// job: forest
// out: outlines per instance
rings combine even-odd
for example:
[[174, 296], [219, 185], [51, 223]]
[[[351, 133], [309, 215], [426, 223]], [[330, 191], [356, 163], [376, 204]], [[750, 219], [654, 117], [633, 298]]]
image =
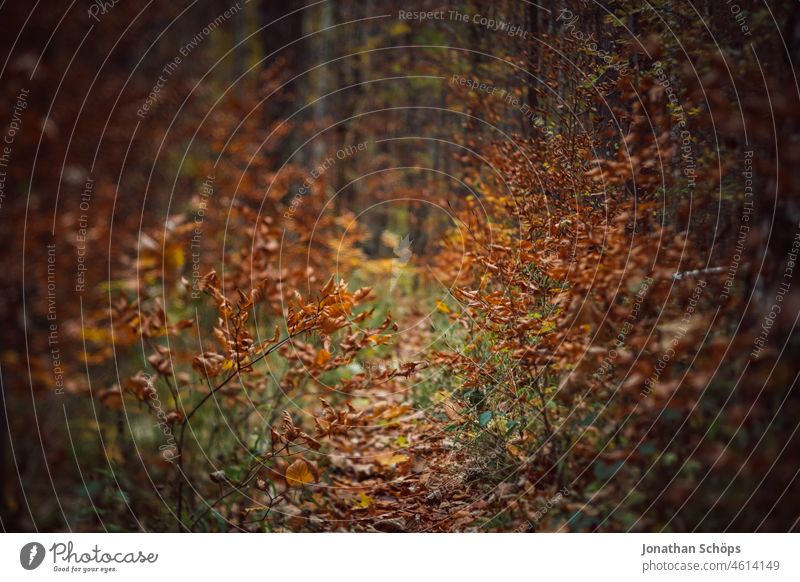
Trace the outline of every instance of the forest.
[[793, 65], [800, 55], [800, 24], [795, 3], [755, 0], [481, 0], [173, 0], [0, 2], [2, 119], [0, 125], [0, 250], [5, 277], [0, 290], [0, 527], [7, 532], [800, 532], [800, 401], [798, 381], [800, 294], [800, 87]]

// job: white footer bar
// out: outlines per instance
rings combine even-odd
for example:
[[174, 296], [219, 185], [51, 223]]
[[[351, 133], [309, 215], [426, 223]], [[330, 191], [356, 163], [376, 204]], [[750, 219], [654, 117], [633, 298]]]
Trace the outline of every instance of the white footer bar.
[[4, 534], [0, 536], [0, 571], [3, 580], [97, 579], [120, 581], [165, 580], [169, 577], [202, 576], [198, 580], [260, 579], [266, 581], [353, 581], [408, 582], [415, 580], [479, 581], [512, 580], [593, 580], [755, 580], [759, 581], [800, 580], [800, 536], [794, 534], [258, 534]]

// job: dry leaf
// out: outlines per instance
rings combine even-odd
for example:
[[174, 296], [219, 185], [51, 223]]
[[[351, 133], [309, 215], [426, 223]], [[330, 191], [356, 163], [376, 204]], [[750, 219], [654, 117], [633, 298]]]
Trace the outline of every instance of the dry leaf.
[[317, 354], [315, 360], [316, 365], [320, 367], [324, 366], [331, 358], [331, 353], [327, 350], [323, 348]]
[[408, 456], [403, 454], [396, 454], [389, 452], [376, 457], [377, 462], [383, 466], [392, 467], [404, 463], [408, 462], [410, 460]]
[[315, 477], [308, 463], [302, 459], [296, 459], [286, 470], [285, 477], [288, 487], [302, 487], [307, 484], [315, 482]]

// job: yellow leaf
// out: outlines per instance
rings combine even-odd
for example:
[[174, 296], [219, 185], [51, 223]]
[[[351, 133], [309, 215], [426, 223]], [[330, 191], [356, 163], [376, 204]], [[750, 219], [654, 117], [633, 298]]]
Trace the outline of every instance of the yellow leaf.
[[356, 507], [360, 509], [365, 509], [369, 507], [369, 506], [373, 504], [373, 499], [364, 493], [363, 492], [359, 494], [359, 499], [354, 502]]
[[411, 31], [411, 27], [404, 21], [401, 21], [394, 24], [389, 30], [390, 36], [395, 37], [404, 35]]
[[448, 305], [443, 302], [439, 300], [436, 301], [436, 306], [437, 310], [441, 312], [446, 314], [451, 312], [451, 311]]
[[180, 246], [172, 245], [165, 251], [165, 263], [169, 266], [173, 267], [179, 270], [182, 269], [185, 263], [185, 252]]
[[386, 453], [388, 454], [379, 455], [376, 459], [380, 465], [384, 466], [391, 467], [407, 462], [410, 460], [408, 456], [403, 454], [398, 454]]
[[450, 396], [450, 393], [444, 390], [439, 390], [434, 394], [432, 399], [434, 403], [439, 404], [443, 403], [443, 402], [447, 401]]
[[487, 425], [487, 428], [501, 435], [506, 434], [508, 427], [506, 419], [501, 417], [493, 417]]
[[307, 462], [302, 459], [298, 459], [289, 466], [286, 470], [285, 476], [288, 487], [296, 487], [300, 488], [309, 483], [313, 483], [315, 480], [314, 476]]
[[100, 343], [109, 342], [111, 341], [111, 336], [107, 329], [102, 328], [98, 328], [86, 327], [83, 330], [83, 335], [86, 340], [90, 342]]

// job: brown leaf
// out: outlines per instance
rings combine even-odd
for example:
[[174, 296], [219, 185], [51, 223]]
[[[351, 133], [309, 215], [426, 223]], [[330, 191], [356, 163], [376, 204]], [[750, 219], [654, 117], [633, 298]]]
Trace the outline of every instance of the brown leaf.
[[297, 459], [286, 469], [285, 478], [288, 486], [300, 488], [307, 484], [315, 482], [315, 477], [308, 463], [302, 459]]

